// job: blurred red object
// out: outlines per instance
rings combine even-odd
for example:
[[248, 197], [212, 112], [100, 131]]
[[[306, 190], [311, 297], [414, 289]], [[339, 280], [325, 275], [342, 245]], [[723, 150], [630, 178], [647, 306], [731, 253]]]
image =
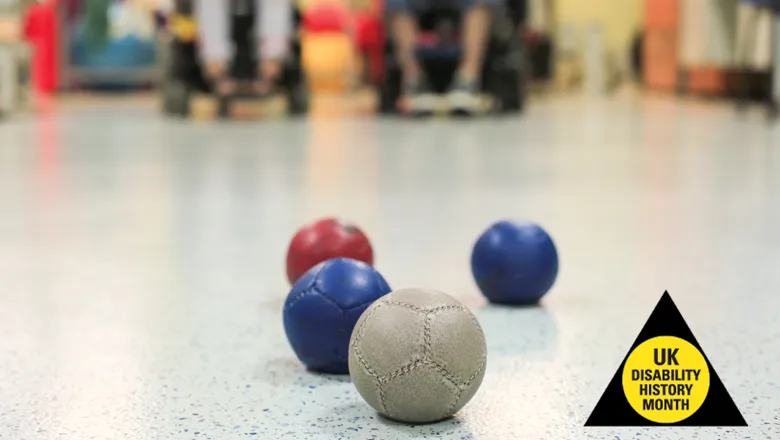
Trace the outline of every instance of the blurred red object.
[[385, 31], [381, 7], [380, 9], [371, 11], [362, 11], [355, 14], [355, 22], [356, 44], [359, 52], [365, 55], [371, 79], [375, 81], [381, 81], [384, 75], [384, 67]]
[[367, 51], [375, 47], [382, 46], [384, 41], [383, 28], [383, 24], [380, 18], [370, 12], [359, 12], [355, 14], [355, 23], [357, 44], [360, 49]]
[[59, 78], [57, 12], [56, 0], [45, 0], [31, 5], [26, 12], [24, 30], [24, 37], [32, 47], [33, 51], [31, 66], [31, 82], [36, 91], [43, 93], [50, 93], [56, 90]]
[[384, 76], [384, 45], [383, 0], [373, 0], [370, 8], [353, 13], [347, 8], [343, 2], [331, 1], [319, 3], [306, 9], [303, 15], [302, 26], [304, 30], [313, 34], [335, 33], [348, 35], [353, 40], [356, 50], [366, 57], [371, 78], [378, 81]]
[[326, 2], [307, 8], [303, 15], [302, 26], [306, 31], [314, 33], [344, 33], [349, 31], [350, 27], [351, 16], [349, 10], [340, 2]]
[[311, 268], [324, 261], [336, 258], [348, 258], [364, 262], [369, 265], [374, 265], [374, 254], [370, 241], [363, 231], [354, 225], [335, 218], [326, 218], [304, 226], [297, 231], [289, 245], [286, 262], [288, 281], [293, 284]]

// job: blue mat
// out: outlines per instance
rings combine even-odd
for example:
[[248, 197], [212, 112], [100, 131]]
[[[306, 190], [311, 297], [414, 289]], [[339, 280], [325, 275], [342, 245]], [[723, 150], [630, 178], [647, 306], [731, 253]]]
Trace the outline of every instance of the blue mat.
[[129, 36], [109, 41], [107, 45], [99, 48], [90, 47], [85, 40], [83, 31], [79, 31], [73, 38], [71, 44], [71, 61], [74, 66], [89, 68], [141, 68], [154, 66], [156, 62], [156, 44], [152, 41], [146, 41], [134, 36]]

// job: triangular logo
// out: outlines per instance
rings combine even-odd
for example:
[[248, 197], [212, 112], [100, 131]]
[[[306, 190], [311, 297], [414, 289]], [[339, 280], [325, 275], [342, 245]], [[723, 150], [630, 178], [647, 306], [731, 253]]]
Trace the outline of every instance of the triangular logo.
[[747, 426], [746, 422], [667, 291], [662, 297], [588, 419], [585, 426], [608, 426], [612, 427], [629, 426]]

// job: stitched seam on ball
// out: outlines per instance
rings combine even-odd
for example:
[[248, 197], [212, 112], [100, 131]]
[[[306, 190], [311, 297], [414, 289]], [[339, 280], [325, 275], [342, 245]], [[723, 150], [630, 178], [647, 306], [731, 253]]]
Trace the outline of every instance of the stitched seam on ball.
[[385, 376], [379, 378], [380, 382], [384, 384], [389, 382], [394, 379], [400, 376], [408, 373], [421, 364], [426, 361], [423, 359], [417, 359], [409, 363], [394, 371]]
[[471, 385], [471, 383], [477, 376], [485, 367], [486, 363], [486, 353], [482, 359], [476, 370], [462, 387], [459, 387], [456, 398], [453, 402], [449, 409], [451, 413], [457, 403], [461, 399], [462, 395]]
[[368, 374], [372, 377], [379, 395], [379, 402], [382, 412], [387, 413], [387, 407], [385, 402], [384, 391], [379, 375], [370, 366], [364, 357], [363, 357], [359, 346], [361, 341], [364, 328], [366, 324], [377, 310], [384, 305], [381, 303], [377, 303], [362, 322], [356, 333], [355, 340], [353, 341], [352, 348], [360, 364]]
[[305, 296], [313, 292], [314, 291], [318, 291], [316, 292], [321, 293], [314, 285], [303, 290], [296, 295], [296, 297], [292, 299], [288, 305], [287, 303], [287, 307], [291, 307], [294, 305]]
[[429, 311], [428, 310], [412, 305], [392, 300], [385, 300], [384, 303], [412, 310], [421, 313], [426, 313]]
[[464, 388], [467, 388], [471, 383], [479, 374], [485, 367], [486, 363], [486, 356], [483, 356], [481, 361], [476, 370], [469, 378], [466, 382], [467, 383], [463, 384]]
[[[486, 337], [485, 337], [483, 329], [474, 315], [471, 311], [465, 308], [464, 307], [464, 312], [469, 316], [476, 326], [477, 329], [485, 342], [485, 345], [487, 344]], [[487, 347], [485, 346], [485, 351], [487, 351]]]
[[[485, 340], [484, 332], [473, 314], [470, 310], [463, 306], [459, 305], [452, 305], [450, 306], [442, 306], [431, 310], [426, 316], [427, 317], [435, 313], [446, 310], [459, 310], [467, 314], [474, 324], [482, 337]], [[460, 390], [459, 395], [467, 388], [469, 387], [471, 383], [486, 365], [486, 350], [475, 372], [469, 377], [465, 383], [456, 380], [452, 380], [457, 385]], [[441, 367], [440, 371], [444, 374], [450, 374], [444, 367], [434, 363], [436, 367]]]
[[[426, 349], [426, 358], [431, 364], [431, 366], [435, 368], [449, 380], [454, 383], [459, 390], [468, 385], [468, 383], [464, 383], [453, 374], [448, 371], [444, 367], [433, 360], [433, 347], [430, 341], [430, 334], [427, 332]], [[461, 305], [448, 305], [446, 306], [441, 306], [430, 310], [426, 315], [426, 326], [428, 331], [430, 331], [430, 317], [435, 314], [443, 311], [456, 310], [467, 313], [473, 318], [466, 308]]]
[[336, 306], [342, 314], [346, 312], [345, 311], [342, 306], [327, 294], [316, 286], [316, 282], [315, 280], [315, 284], [312, 288], [312, 290], [314, 290], [318, 292], [324, 298], [329, 302]]
[[319, 274], [328, 267], [332, 263], [329, 261], [324, 264], [313, 278], [310, 286], [305, 289], [300, 295], [293, 300], [290, 305], [294, 304], [298, 300], [304, 296], [312, 291], [316, 291], [318, 293], [327, 301], [336, 306], [339, 311], [343, 314], [345, 313], [345, 309], [336, 301], [326, 293], [317, 287], [317, 283], [319, 278]]
[[357, 350], [358, 346], [361, 341], [364, 328], [367, 323], [371, 318], [376, 311], [384, 305], [384, 303], [377, 303], [371, 310], [364, 320], [361, 322], [360, 326], [357, 331], [355, 339], [353, 343], [353, 347]]
[[446, 414], [452, 414], [463, 393], [464, 393], [466, 389], [467, 388], [458, 386], [458, 390], [457, 391], [454, 395], [454, 397], [450, 404], [448, 405], [447, 409]]
[[355, 349], [355, 353], [361, 365], [365, 368], [367, 373], [372, 376], [375, 380], [380, 381], [380, 377], [377, 372], [372, 369], [362, 355], [358, 349]]
[[436, 370], [443, 377], [452, 383], [456, 388], [461, 389], [462, 384], [455, 376], [448, 371], [441, 365], [430, 359], [426, 359], [422, 361], [423, 364]]
[[387, 414], [389, 413], [385, 399], [385, 392], [383, 384], [380, 381], [376, 380], [374, 381], [378, 391], [380, 407], [383, 413]]
[[360, 364], [370, 376], [372, 376], [375, 386], [378, 392], [379, 402], [382, 412], [387, 413], [387, 408], [384, 394], [384, 390], [381, 379], [375, 371], [371, 369], [366, 360], [362, 356], [357, 348], [355, 348], [355, 354], [357, 357]]
[[431, 323], [428, 315], [424, 316], [423, 339], [423, 359], [430, 359], [430, 354], [432, 350], [431, 343]]
[[463, 311], [469, 316], [475, 325], [480, 334], [485, 345], [485, 350], [480, 363], [475, 371], [466, 382], [465, 387], [469, 387], [471, 383], [481, 371], [485, 368], [486, 364], [487, 356], [487, 342], [483, 330], [481, 326], [472, 312], [468, 308], [463, 307]]
[[445, 311], [452, 310], [460, 310], [462, 311], [466, 309], [463, 306], [459, 305], [448, 305], [446, 306], [440, 306], [426, 311], [428, 315]]
[[458, 390], [454, 395], [452, 400], [448, 406], [445, 414], [452, 414], [454, 411], [455, 407], [460, 399], [464, 391], [464, 389], [460, 388], [458, 388]]
[[320, 272], [326, 268], [331, 262], [326, 262], [324, 266], [320, 270], [313, 278], [311, 285], [302, 291], [290, 302], [289, 306], [291, 306], [303, 297], [313, 291], [315, 291], [321, 295], [325, 300], [336, 306], [339, 311], [343, 314], [345, 313], [344, 308], [340, 305], [332, 298], [327, 294], [321, 290], [317, 287], [317, 283]]
[[470, 310], [464, 307], [461, 307], [462, 311], [467, 314], [475, 325], [481, 336], [485, 344], [485, 355], [483, 355], [483, 363], [486, 359], [487, 347], [487, 343], [485, 335], [483, 329], [474, 315]]
[[[370, 299], [366, 301], [359, 304], [355, 305], [345, 308], [342, 309], [345, 313], [364, 306], [369, 305], [378, 300], [376, 299]], [[374, 278], [377, 291], [381, 291], [381, 287], [379, 281], [379, 276], [377, 272], [374, 272]]]
[[466, 386], [462, 385], [457, 379], [442, 366], [432, 360], [426, 359], [423, 364], [432, 368], [446, 380], [452, 383], [456, 389], [452, 400], [443, 414], [452, 414], [462, 394], [465, 390]]
[[376, 299], [371, 299], [365, 302], [343, 309], [345, 312], [353, 310], [364, 306], [369, 305], [376, 301]]

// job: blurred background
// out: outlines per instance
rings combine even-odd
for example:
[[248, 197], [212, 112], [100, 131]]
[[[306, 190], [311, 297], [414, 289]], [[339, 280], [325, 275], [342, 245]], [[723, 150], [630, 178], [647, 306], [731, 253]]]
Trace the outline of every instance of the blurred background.
[[[0, 0], [0, 375], [10, 388], [0, 394], [0, 439], [180, 439], [289, 438], [293, 428], [300, 438], [393, 438], [430, 438], [441, 428], [448, 438], [585, 438], [581, 427], [662, 291], [668, 288], [752, 429], [695, 432], [699, 438], [776, 438], [780, 367], [777, 348], [780, 274], [780, 204], [780, 131], [768, 123], [778, 114], [778, 0], [506, 0], [520, 10], [511, 26], [493, 26], [507, 44], [488, 61], [503, 114], [474, 119], [436, 118], [423, 122], [384, 117], [398, 95], [382, 0], [304, 0], [295, 4], [295, 59], [285, 66], [286, 83], [272, 99], [241, 102], [232, 115], [252, 122], [215, 121], [220, 107], [201, 80], [204, 68], [195, 57], [200, 30], [182, 0]], [[288, 285], [284, 257], [290, 238], [301, 225], [332, 215], [352, 220], [370, 235], [380, 269], [393, 287], [428, 286], [450, 293], [476, 312], [487, 333], [491, 358], [483, 390], [461, 419], [423, 429], [379, 423], [347, 382], [305, 372], [286, 343], [280, 315]], [[511, 217], [531, 219], [549, 231], [560, 251], [562, 274], [541, 308], [509, 312], [486, 305], [469, 271], [469, 254], [478, 234], [494, 221]], [[361, 437], [345, 432], [356, 420], [367, 425]], [[437, 21], [422, 39], [448, 35]], [[620, 438], [626, 431], [602, 432], [601, 438]], [[452, 56], [447, 50], [433, 51], [432, 60]]]
[[[681, 96], [753, 101], [765, 104], [773, 111], [772, 86], [774, 1], [764, 0], [526, 0], [521, 33], [530, 97], [582, 93], [606, 95], [628, 88]], [[3, 91], [9, 111], [35, 113], [43, 105], [33, 97], [55, 97], [59, 101], [99, 91], [102, 99], [112, 99], [112, 94], [154, 97], [170, 62], [170, 40], [181, 36], [173, 25], [176, 6], [172, 0], [1, 0], [0, 35]], [[385, 29], [382, 0], [297, 0], [302, 65], [313, 97], [353, 96], [355, 107], [370, 109], [371, 90], [382, 81]], [[110, 39], [98, 48], [90, 44], [90, 31], [101, 26], [106, 28]]]

